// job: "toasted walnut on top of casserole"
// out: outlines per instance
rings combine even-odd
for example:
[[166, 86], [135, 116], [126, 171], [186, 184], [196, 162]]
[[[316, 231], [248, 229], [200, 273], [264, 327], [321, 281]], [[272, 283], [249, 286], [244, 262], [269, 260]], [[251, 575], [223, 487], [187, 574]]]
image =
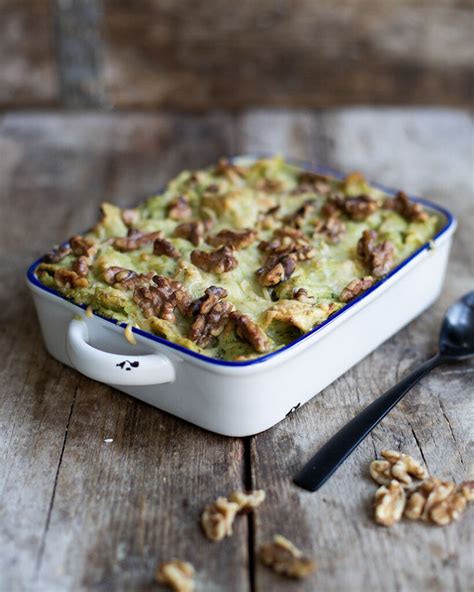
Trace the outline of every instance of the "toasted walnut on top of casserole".
[[151, 332], [204, 355], [227, 360], [247, 360], [281, 348], [321, 323], [336, 311], [374, 285], [414, 251], [433, 237], [439, 227], [439, 220], [401, 192], [392, 197], [369, 185], [361, 174], [353, 173], [343, 180], [299, 169], [278, 157], [236, 164], [223, 160], [204, 170], [184, 171], [171, 181], [164, 191], [132, 209], [122, 209], [109, 203], [102, 204], [100, 221], [84, 236], [74, 235], [67, 244], [48, 253], [36, 269], [38, 279], [77, 303], [88, 305], [93, 311]]

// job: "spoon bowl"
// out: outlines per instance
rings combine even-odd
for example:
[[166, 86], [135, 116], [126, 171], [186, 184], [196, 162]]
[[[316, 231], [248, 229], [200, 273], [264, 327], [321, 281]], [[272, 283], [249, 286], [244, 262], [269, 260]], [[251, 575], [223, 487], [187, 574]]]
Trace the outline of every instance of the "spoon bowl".
[[449, 360], [463, 360], [474, 356], [474, 291], [468, 293], [449, 307], [442, 324], [439, 341], [439, 348], [441, 356]]

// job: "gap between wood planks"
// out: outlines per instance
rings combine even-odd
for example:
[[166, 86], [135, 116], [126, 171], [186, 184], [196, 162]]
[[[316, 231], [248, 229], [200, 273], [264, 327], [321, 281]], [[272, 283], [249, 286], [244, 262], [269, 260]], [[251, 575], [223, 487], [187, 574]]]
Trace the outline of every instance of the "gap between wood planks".
[[34, 573], [34, 577], [36, 578], [40, 570], [43, 557], [49, 527], [54, 503], [56, 491], [59, 475], [64, 453], [67, 441], [70, 422], [72, 417], [76, 399], [78, 387], [76, 385], [74, 392], [67, 421], [61, 450], [56, 471], [54, 483], [44, 529], [39, 549]]
[[[256, 592], [256, 577], [255, 570], [256, 552], [255, 521], [253, 512], [248, 512], [247, 517], [248, 557], [249, 592]], [[243, 439], [244, 448], [243, 465], [243, 479], [244, 489], [248, 491], [253, 490], [254, 483], [253, 485], [251, 458], [252, 438], [254, 437], [250, 436]]]

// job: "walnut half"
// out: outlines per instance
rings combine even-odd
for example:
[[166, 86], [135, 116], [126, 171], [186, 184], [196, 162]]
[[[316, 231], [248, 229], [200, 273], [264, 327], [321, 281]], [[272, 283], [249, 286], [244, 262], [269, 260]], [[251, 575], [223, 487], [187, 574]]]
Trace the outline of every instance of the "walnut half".
[[316, 567], [315, 562], [304, 555], [302, 551], [296, 547], [293, 543], [281, 535], [278, 534], [274, 536], [272, 541], [261, 545], [259, 552], [259, 557], [262, 562], [277, 573], [288, 577], [300, 579], [306, 577], [315, 571]]
[[406, 494], [404, 489], [400, 483], [396, 480], [392, 480], [388, 486], [382, 486], [376, 491], [374, 501], [375, 508], [374, 513], [375, 521], [379, 524], [385, 526], [392, 526], [401, 519], [405, 508], [406, 498]]
[[239, 511], [239, 504], [231, 501], [224, 497], [219, 497], [211, 504], [205, 508], [201, 518], [201, 524], [207, 538], [216, 542], [222, 540], [223, 538], [231, 536], [233, 531], [232, 527], [236, 516]]
[[167, 562], [161, 563], [156, 572], [155, 578], [157, 582], [166, 585], [172, 590], [176, 592], [193, 592], [195, 588], [194, 583], [194, 578], [195, 572], [194, 567], [189, 563], [178, 559], [174, 559]]

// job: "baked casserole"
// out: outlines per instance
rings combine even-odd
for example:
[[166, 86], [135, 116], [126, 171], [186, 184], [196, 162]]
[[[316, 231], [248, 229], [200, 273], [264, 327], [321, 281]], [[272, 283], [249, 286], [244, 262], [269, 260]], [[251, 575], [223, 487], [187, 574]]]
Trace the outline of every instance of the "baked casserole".
[[90, 232], [76, 236], [46, 255], [36, 269], [37, 279], [75, 303], [87, 306], [89, 311], [137, 327], [207, 356], [232, 361], [253, 359], [284, 347], [323, 322], [331, 315], [372, 287], [435, 235], [441, 224], [440, 217], [424, 210], [420, 203], [411, 201], [403, 191], [391, 198], [379, 188], [369, 185], [361, 174], [353, 173], [342, 179], [307, 171], [277, 157], [237, 163], [221, 160], [214, 166], [198, 171], [184, 171], [171, 181], [165, 190], [132, 209], [122, 209], [109, 203], [102, 204], [100, 220]]

